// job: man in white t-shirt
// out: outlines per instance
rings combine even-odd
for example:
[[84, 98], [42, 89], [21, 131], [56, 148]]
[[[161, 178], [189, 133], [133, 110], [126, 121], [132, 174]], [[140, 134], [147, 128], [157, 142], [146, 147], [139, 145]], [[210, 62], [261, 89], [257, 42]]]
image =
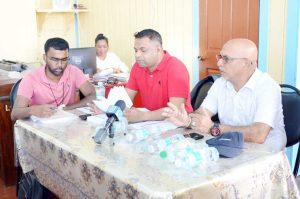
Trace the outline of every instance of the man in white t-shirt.
[[[265, 144], [270, 150], [275, 151], [283, 150], [286, 144], [286, 136], [284, 128], [282, 104], [280, 87], [269, 75], [260, 71], [257, 67], [257, 47], [252, 41], [245, 39], [232, 39], [225, 44], [217, 57], [217, 63], [221, 73], [222, 77], [217, 79], [209, 91], [207, 96], [199, 108], [192, 114], [188, 115], [184, 109], [178, 109], [171, 104], [164, 111], [163, 115], [167, 117], [171, 121], [181, 126], [190, 127], [203, 133], [209, 133], [215, 137], [223, 133], [236, 131], [244, 134], [245, 141]], [[216, 123], [212, 122], [211, 117], [217, 113], [221, 123]]]

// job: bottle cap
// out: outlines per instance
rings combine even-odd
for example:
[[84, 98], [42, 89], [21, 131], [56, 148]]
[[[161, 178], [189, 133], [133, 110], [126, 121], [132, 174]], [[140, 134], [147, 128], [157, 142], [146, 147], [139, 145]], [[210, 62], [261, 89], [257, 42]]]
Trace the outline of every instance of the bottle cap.
[[165, 159], [167, 156], [167, 152], [165, 151], [161, 151], [159, 154], [161, 158]]

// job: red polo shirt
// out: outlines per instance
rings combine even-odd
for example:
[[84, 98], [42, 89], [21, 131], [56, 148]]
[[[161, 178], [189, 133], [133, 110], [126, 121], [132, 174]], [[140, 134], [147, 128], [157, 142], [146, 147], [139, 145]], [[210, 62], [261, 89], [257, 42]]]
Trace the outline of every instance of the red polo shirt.
[[169, 101], [170, 97], [178, 97], [186, 99], [185, 107], [188, 113], [193, 111], [191, 104], [190, 95], [190, 88], [189, 75], [186, 66], [182, 62], [165, 51], [165, 55], [160, 63], [152, 73], [147, 67], [142, 67], [136, 62], [133, 66], [131, 71], [129, 80], [126, 86], [128, 88], [139, 92], [141, 96], [142, 106], [152, 111], [165, 107]]

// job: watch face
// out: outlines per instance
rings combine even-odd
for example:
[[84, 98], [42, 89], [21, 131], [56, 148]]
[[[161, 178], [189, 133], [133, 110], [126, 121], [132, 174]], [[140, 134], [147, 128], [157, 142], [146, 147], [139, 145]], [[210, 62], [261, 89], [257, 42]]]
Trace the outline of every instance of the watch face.
[[220, 129], [217, 127], [213, 127], [211, 130], [211, 134], [212, 136], [216, 136], [220, 135]]

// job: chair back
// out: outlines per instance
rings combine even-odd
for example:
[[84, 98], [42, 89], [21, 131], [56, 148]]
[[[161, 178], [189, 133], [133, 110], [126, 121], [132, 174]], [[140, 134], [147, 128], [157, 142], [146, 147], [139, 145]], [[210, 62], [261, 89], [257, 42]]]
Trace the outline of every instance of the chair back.
[[19, 79], [13, 86], [10, 93], [10, 103], [12, 108], [13, 106], [14, 105], [17, 94], [18, 88], [20, 83], [22, 79]]
[[198, 109], [207, 95], [208, 92], [210, 88], [213, 84], [216, 79], [220, 77], [220, 75], [210, 75], [199, 81], [192, 90], [191, 93], [191, 104], [194, 110]]
[[[300, 91], [296, 88], [290, 85], [285, 84], [281, 84], [282, 92], [281, 90], [282, 96], [282, 100], [283, 110], [285, 129], [287, 138], [287, 142], [286, 146], [288, 147], [293, 145], [299, 143], [300, 139]], [[298, 149], [295, 167], [294, 168], [294, 174], [296, 177], [298, 170], [299, 166], [300, 146]], [[289, 91], [286, 90], [288, 89]]]

